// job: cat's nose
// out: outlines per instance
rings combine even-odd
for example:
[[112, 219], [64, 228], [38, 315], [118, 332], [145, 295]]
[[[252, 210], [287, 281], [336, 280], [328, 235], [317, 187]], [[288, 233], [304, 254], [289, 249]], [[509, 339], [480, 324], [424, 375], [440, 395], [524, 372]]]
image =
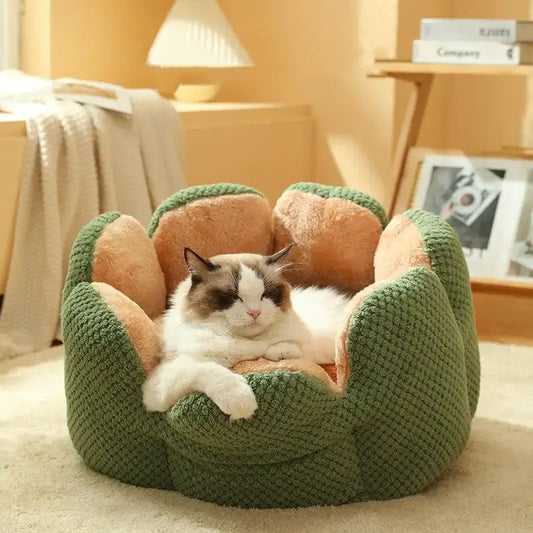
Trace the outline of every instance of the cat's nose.
[[247, 313], [251, 316], [252, 316], [255, 321], [259, 316], [260, 316], [261, 312], [260, 310], [247, 310]]

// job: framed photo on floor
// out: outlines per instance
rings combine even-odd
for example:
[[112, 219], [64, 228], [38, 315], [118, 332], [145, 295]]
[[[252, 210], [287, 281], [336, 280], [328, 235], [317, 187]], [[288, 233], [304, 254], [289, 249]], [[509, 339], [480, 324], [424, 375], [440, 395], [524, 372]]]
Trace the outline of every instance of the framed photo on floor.
[[[477, 156], [471, 157], [459, 152], [438, 153], [434, 151], [427, 151], [417, 158], [410, 153], [411, 159], [406, 166], [406, 172], [410, 170], [411, 191], [409, 199], [405, 202], [406, 191], [400, 190], [399, 200], [409, 204], [401, 207], [415, 207], [438, 214], [452, 226], [459, 236], [472, 277], [495, 279], [533, 280], [533, 161], [526, 159]], [[400, 206], [395, 211], [403, 210]]]
[[530, 281], [533, 281], [533, 163], [529, 168], [525, 193], [519, 213], [518, 223], [511, 248], [507, 276], [511, 278], [521, 280], [528, 277]]

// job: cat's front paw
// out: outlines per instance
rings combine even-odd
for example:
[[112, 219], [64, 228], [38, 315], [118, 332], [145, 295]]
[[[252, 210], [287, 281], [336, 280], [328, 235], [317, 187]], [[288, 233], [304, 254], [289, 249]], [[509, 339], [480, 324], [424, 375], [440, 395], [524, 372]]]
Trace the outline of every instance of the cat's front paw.
[[228, 383], [219, 388], [209, 391], [208, 395], [219, 408], [221, 411], [230, 416], [230, 420], [247, 419], [251, 417], [258, 408], [257, 402], [253, 391], [243, 376], [235, 374], [231, 384]]
[[144, 407], [149, 411], [165, 412], [177, 403], [183, 397], [190, 392], [187, 382], [179, 379], [176, 374], [176, 370], [181, 372], [180, 368], [175, 369], [173, 361], [160, 363], [149, 375], [142, 386]]
[[142, 388], [144, 405], [147, 411], [153, 411], [162, 412], [166, 411], [175, 404], [174, 397], [170, 394], [169, 388], [162, 383], [162, 370], [159, 366], [145, 381]]
[[269, 347], [264, 356], [267, 359], [273, 361], [278, 361], [282, 359], [289, 359], [298, 358], [302, 356], [302, 352], [300, 348], [297, 344], [290, 342], [280, 342]]

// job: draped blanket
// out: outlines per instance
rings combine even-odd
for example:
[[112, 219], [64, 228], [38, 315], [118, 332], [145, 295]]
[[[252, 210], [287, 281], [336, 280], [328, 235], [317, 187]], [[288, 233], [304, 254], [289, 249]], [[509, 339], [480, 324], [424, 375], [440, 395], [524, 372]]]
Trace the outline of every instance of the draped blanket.
[[81, 228], [101, 212], [116, 210], [132, 215], [144, 225], [148, 225], [153, 211], [164, 199], [184, 186], [182, 131], [178, 115], [171, 105], [152, 90], [129, 90], [133, 108], [132, 116], [68, 101], [47, 106], [41, 113], [27, 120], [27, 150], [19, 198], [13, 250], [0, 320], [0, 359], [46, 348], [58, 337], [61, 292], [65, 278], [71, 246]]

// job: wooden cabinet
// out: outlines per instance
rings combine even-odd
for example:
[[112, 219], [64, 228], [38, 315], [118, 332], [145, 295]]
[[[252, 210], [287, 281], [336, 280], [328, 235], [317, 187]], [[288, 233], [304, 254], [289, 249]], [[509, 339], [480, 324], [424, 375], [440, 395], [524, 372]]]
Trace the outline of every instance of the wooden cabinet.
[[[226, 181], [244, 184], [261, 190], [272, 204], [286, 187], [295, 181], [314, 181], [314, 123], [308, 106], [278, 104], [228, 103], [186, 104], [172, 102], [182, 119], [184, 134], [185, 151], [183, 155], [189, 185]], [[0, 295], [4, 292], [11, 251], [18, 193], [22, 175], [26, 140], [26, 130], [23, 118], [4, 115], [0, 121], [0, 231]]]

